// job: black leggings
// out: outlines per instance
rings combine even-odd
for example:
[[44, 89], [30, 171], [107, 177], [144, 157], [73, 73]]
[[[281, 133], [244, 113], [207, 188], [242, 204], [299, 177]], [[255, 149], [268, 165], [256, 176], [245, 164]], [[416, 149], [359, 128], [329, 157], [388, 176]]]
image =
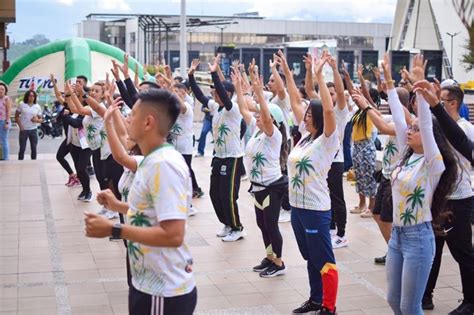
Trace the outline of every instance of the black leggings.
[[278, 223], [281, 203], [282, 201], [284, 189], [288, 186], [277, 186], [273, 187], [269, 187], [262, 191], [256, 192], [253, 193], [256, 202], [255, 209], [257, 224], [261, 231], [267, 253], [269, 255], [272, 251], [276, 256], [276, 258], [281, 258], [282, 254], [282, 248], [283, 240], [280, 232]]
[[58, 149], [56, 156], [56, 158], [57, 160], [68, 174], [71, 175], [74, 173], [69, 164], [65, 158], [66, 155], [70, 153], [69, 148], [69, 146], [67, 144], [67, 139], [65, 139], [61, 144]]
[[186, 162], [190, 171], [190, 173], [192, 181], [192, 185], [193, 191], [199, 189], [199, 184], [198, 186], [197, 182], [194, 171], [193, 171], [191, 163], [192, 161], [192, 155], [184, 155], [184, 154], [182, 155]]
[[100, 149], [97, 149], [92, 151], [92, 158], [93, 166], [95, 171], [95, 175], [100, 187], [100, 190], [104, 190], [108, 188], [108, 184], [105, 179], [106, 178], [105, 173], [105, 163], [101, 158], [100, 159], [101, 155]]
[[90, 180], [89, 176], [87, 172], [87, 168], [92, 152], [89, 148], [83, 149], [72, 144], [69, 144], [69, 151], [73, 159], [78, 178], [81, 183], [84, 192], [91, 192], [90, 185]]
[[129, 291], [128, 303], [129, 307], [129, 314], [132, 315], [155, 314], [166, 315], [193, 315], [197, 302], [197, 289], [195, 288], [189, 293], [173, 297], [164, 297], [149, 295], [136, 289], [131, 285]]
[[345, 237], [345, 230], [347, 218], [346, 206], [344, 197], [343, 182], [344, 162], [333, 162], [329, 171], [327, 181], [330, 194], [331, 204], [332, 217], [331, 224], [331, 229], [335, 229], [337, 226], [337, 236], [341, 237]]

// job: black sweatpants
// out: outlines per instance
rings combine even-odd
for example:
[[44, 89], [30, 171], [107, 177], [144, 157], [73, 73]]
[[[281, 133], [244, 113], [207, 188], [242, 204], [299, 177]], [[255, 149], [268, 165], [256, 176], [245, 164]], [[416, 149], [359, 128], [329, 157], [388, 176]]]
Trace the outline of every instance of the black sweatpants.
[[75, 168], [80, 182], [81, 182], [82, 188], [84, 192], [91, 192], [90, 185], [90, 180], [89, 176], [87, 172], [87, 167], [89, 163], [92, 152], [89, 148], [83, 149], [72, 144], [69, 144], [69, 150], [73, 159]]
[[69, 151], [69, 147], [67, 143], [67, 139], [64, 139], [64, 140], [60, 145], [57, 152], [56, 157], [57, 160], [68, 174], [68, 175], [72, 175], [74, 173], [66, 159], [65, 160], [66, 155], [70, 153]]
[[36, 160], [37, 154], [38, 134], [37, 129], [32, 129], [34, 130], [21, 130], [19, 133], [19, 147], [18, 160], [23, 160], [26, 148], [26, 145], [28, 138], [30, 142], [31, 158], [32, 160]]
[[332, 217], [331, 224], [331, 229], [335, 229], [337, 225], [337, 235], [340, 237], [344, 237], [347, 218], [346, 206], [344, 196], [343, 186], [343, 182], [344, 162], [333, 162], [330, 169], [328, 173], [328, 186], [330, 194], [331, 204]]
[[445, 208], [452, 210], [454, 216], [454, 220], [449, 226], [445, 227], [447, 234], [445, 237], [436, 237], [436, 251], [435, 256], [425, 292], [425, 296], [429, 296], [435, 288], [440, 268], [443, 248], [445, 240], [454, 259], [459, 265], [463, 294], [463, 301], [469, 303], [474, 303], [474, 252], [472, 244], [472, 232], [470, 220], [471, 212], [473, 208], [474, 197], [460, 200], [449, 200]]
[[244, 230], [240, 220], [237, 202], [241, 178], [244, 169], [242, 157], [236, 158], [220, 158], [214, 157], [212, 161], [212, 167], [210, 181], [210, 196], [214, 209], [219, 220], [223, 224], [231, 227], [233, 231]]
[[159, 315], [192, 315], [195, 309], [197, 302], [197, 290], [195, 287], [190, 293], [174, 297], [163, 297], [150, 295], [137, 290], [131, 285], [129, 291], [129, 315], [142, 315], [146, 314]]
[[195, 174], [192, 168], [191, 161], [192, 163], [192, 156], [191, 154], [187, 155], [183, 155], [185, 154], [182, 155], [186, 162], [190, 171], [191, 178], [193, 191], [196, 191], [199, 187], [199, 186], [196, 179]]
[[282, 201], [284, 190], [288, 191], [288, 185], [279, 185], [281, 186], [268, 187], [264, 190], [255, 192], [252, 193], [255, 199], [255, 211], [257, 224], [261, 231], [265, 247], [268, 254], [272, 252], [276, 255], [276, 258], [281, 258], [282, 254], [282, 246], [283, 242], [278, 223], [281, 203]]

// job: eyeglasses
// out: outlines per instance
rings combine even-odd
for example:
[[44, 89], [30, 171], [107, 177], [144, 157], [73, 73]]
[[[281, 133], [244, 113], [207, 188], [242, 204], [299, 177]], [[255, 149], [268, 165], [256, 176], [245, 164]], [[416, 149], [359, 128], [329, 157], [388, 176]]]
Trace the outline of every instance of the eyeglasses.
[[409, 125], [407, 131], [412, 133], [416, 133], [420, 131], [420, 130], [418, 125]]

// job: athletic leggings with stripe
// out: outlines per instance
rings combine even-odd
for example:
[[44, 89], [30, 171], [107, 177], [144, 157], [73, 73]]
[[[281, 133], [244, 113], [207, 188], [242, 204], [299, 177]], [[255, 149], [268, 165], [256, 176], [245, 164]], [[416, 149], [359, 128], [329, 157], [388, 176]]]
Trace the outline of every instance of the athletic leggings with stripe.
[[129, 289], [129, 314], [132, 315], [192, 315], [194, 312], [197, 302], [197, 289], [195, 288], [188, 294], [172, 297], [165, 297], [150, 295], [137, 290], [132, 285]]
[[236, 158], [220, 158], [214, 157], [212, 161], [212, 166], [210, 182], [210, 197], [215, 211], [218, 218], [221, 223], [232, 228], [233, 231], [239, 231], [244, 230], [240, 220], [237, 202], [240, 185], [241, 177], [244, 171], [242, 157]]
[[275, 254], [276, 258], [281, 258], [282, 254], [282, 247], [283, 241], [278, 224], [280, 209], [284, 191], [289, 189], [287, 185], [279, 185], [281, 186], [268, 187], [264, 190], [253, 193], [254, 198], [256, 218], [257, 224], [261, 231], [267, 255]]

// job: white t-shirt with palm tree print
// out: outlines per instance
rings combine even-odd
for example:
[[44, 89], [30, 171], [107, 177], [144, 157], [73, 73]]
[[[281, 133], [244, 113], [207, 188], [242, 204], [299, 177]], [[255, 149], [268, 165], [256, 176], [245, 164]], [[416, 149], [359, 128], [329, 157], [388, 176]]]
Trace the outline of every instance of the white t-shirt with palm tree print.
[[211, 115], [213, 115], [212, 128], [214, 143], [215, 156], [219, 158], [235, 158], [242, 157], [244, 154], [240, 138], [240, 133], [242, 117], [238, 105], [234, 101], [231, 110], [226, 110], [225, 107], [221, 107], [213, 100], [209, 100], [208, 105]]
[[[388, 136], [383, 149], [382, 168], [382, 174], [385, 178], [389, 180], [392, 172], [397, 165], [400, 159], [400, 153], [397, 146], [397, 141], [396, 136]], [[388, 124], [393, 124], [393, 119], [391, 115], [383, 115], [383, 120]]]
[[[306, 137], [310, 134], [305, 131], [300, 141], [289, 154], [288, 161], [289, 193], [290, 206], [310, 210], [328, 211], [331, 207], [331, 205], [327, 180], [328, 173], [336, 153], [339, 149], [340, 143], [337, 130], [335, 130], [328, 138], [323, 134], [314, 140], [305, 141]], [[305, 130], [303, 122], [300, 126], [300, 130]]]
[[185, 114], [180, 113], [175, 123], [170, 131], [171, 135], [172, 143], [175, 147], [177, 151], [184, 155], [191, 155], [193, 151], [193, 108], [189, 103], [185, 102], [186, 110]]
[[[126, 202], [128, 202], [128, 198], [130, 191], [131, 186], [132, 186], [135, 175], [136, 174], [129, 169], [124, 167], [124, 171], [121, 176], [118, 185], [118, 189], [121, 196], [121, 201]], [[141, 163], [144, 157], [141, 155], [133, 155], [135, 156], [131, 156], [136, 160], [137, 166]]]
[[273, 133], [270, 138], [266, 134], [256, 127], [256, 119], [252, 118], [251, 124], [247, 127], [252, 135], [247, 144], [244, 157], [244, 163], [246, 170], [251, 182], [266, 186], [276, 181], [282, 176], [280, 164], [280, 154], [282, 142], [282, 136], [280, 131], [273, 124]]
[[[145, 157], [138, 167], [128, 198], [129, 208], [127, 215], [127, 221], [131, 226], [150, 227], [159, 226], [161, 222], [171, 220], [186, 220], [191, 203], [192, 191], [192, 186], [188, 167], [182, 155], [174, 149], [172, 145], [166, 143], [155, 149]], [[188, 246], [184, 243], [178, 247], [155, 247], [129, 241], [128, 246], [129, 259], [133, 286], [138, 290], [147, 294], [168, 297], [183, 295], [192, 291], [195, 286], [195, 282], [192, 272], [192, 257]]]

